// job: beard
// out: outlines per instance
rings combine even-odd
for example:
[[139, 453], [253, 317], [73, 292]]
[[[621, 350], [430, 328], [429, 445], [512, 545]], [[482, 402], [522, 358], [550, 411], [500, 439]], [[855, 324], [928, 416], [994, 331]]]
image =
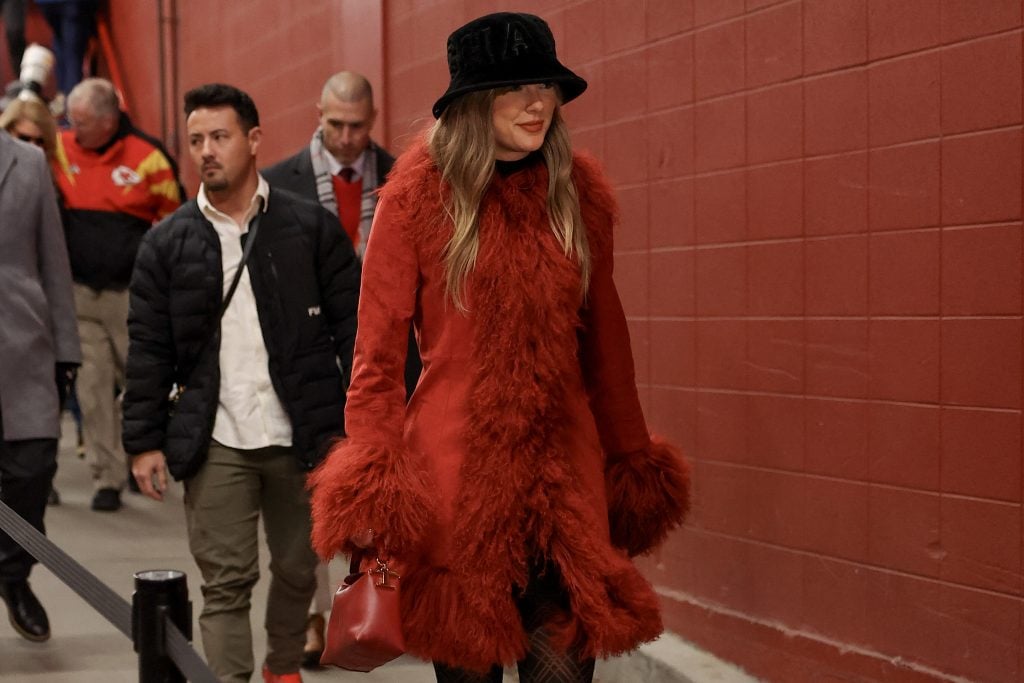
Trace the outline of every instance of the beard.
[[228, 189], [229, 185], [228, 179], [222, 174], [218, 174], [203, 181], [205, 187], [208, 191], [219, 192]]

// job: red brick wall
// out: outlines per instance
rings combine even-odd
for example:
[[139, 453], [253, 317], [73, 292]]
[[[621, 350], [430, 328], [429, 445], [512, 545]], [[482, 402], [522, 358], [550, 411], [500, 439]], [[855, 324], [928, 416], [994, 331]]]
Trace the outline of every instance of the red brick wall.
[[[696, 506], [687, 527], [643, 565], [663, 597], [668, 628], [770, 680], [933, 680], [944, 675], [1007, 683], [1024, 677], [1022, 616], [1021, 234], [1022, 0], [536, 0], [517, 3], [548, 18], [565, 61], [591, 81], [590, 91], [565, 110], [577, 143], [602, 157], [619, 193], [624, 219], [617, 243], [617, 277], [632, 330], [640, 389], [652, 428], [683, 444], [694, 463]], [[314, 124], [314, 103], [325, 75], [358, 59], [374, 80], [384, 107], [379, 138], [399, 150], [430, 120], [429, 106], [447, 85], [443, 39], [465, 19], [506, 6], [493, 0], [391, 1], [323, 0], [226, 3], [179, 0], [178, 68], [181, 88], [219, 78], [250, 90], [263, 113], [267, 164], [304, 145]], [[139, 118], [153, 130], [160, 124], [151, 93], [155, 14], [141, 8], [114, 21]]]
[[[202, 83], [220, 81], [240, 86], [252, 96], [260, 112], [264, 138], [260, 152], [261, 162], [269, 164], [293, 153], [301, 145], [307, 143], [316, 124], [316, 103], [325, 78], [341, 68], [351, 68], [366, 74], [378, 91], [378, 107], [387, 106], [386, 95], [382, 85], [381, 3], [370, 0], [312, 0], [292, 4], [278, 0], [248, 0], [244, 2], [208, 2], [204, 0], [162, 0], [166, 26], [176, 26], [177, 40], [166, 39], [165, 62], [177, 69], [177, 96], [167, 98], [168, 121], [173, 114], [178, 116], [178, 130], [171, 128], [165, 136], [168, 149], [177, 150], [190, 196], [197, 188], [197, 176], [189, 164], [184, 139], [183, 92]], [[112, 31], [127, 85], [127, 97], [138, 125], [154, 135], [161, 135], [159, 73], [158, 2], [139, 3], [135, 0], [109, 0]], [[386, 120], [377, 130], [386, 134]]]

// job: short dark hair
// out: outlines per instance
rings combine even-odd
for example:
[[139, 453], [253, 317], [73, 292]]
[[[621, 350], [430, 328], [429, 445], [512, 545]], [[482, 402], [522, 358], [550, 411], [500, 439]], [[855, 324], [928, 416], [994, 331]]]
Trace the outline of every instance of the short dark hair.
[[235, 110], [242, 128], [246, 132], [260, 125], [258, 112], [252, 99], [247, 93], [233, 86], [220, 83], [212, 83], [199, 86], [188, 91], [184, 97], [184, 110], [187, 118], [195, 109], [206, 107], [215, 107], [228, 106]]

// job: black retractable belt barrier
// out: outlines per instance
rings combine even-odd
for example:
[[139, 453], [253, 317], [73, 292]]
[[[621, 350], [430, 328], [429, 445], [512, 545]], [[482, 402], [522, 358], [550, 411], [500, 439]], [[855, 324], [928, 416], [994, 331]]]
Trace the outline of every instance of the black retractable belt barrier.
[[[0, 500], [0, 528], [73, 590], [128, 638], [133, 639], [140, 654], [140, 676], [144, 676], [143, 652], [147, 646], [141, 646], [133, 637], [133, 609], [125, 600], [22, 518]], [[150, 633], [163, 631], [165, 638], [164, 652], [171, 658], [179, 671], [178, 678], [139, 678], [142, 683], [189, 680], [193, 683], [220, 683], [217, 677], [189, 644], [189, 640], [176, 625], [182, 623], [182, 599], [185, 610], [189, 610], [183, 572], [155, 572], [172, 581], [154, 593], [165, 597], [153, 597], [149, 607], [136, 609], [141, 617], [143, 612], [154, 615], [161, 623], [157, 626], [140, 624], [134, 631]], [[150, 599], [148, 582], [152, 579], [160, 580], [160, 576], [142, 577], [147, 586], [140, 590]], [[139, 576], [154, 573], [141, 571], [136, 577], [136, 602], [140, 599]], [[191, 617], [189, 613], [186, 618], [187, 625], [191, 625]], [[191, 635], [190, 626], [186, 632]]]

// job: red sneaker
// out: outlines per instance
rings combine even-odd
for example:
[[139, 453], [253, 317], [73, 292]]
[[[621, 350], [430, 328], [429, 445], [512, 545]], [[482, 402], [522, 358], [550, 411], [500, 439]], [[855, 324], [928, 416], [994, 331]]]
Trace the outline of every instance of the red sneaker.
[[301, 675], [298, 671], [294, 672], [281, 674], [275, 674], [270, 671], [265, 663], [262, 669], [262, 675], [264, 683], [303, 683]]

